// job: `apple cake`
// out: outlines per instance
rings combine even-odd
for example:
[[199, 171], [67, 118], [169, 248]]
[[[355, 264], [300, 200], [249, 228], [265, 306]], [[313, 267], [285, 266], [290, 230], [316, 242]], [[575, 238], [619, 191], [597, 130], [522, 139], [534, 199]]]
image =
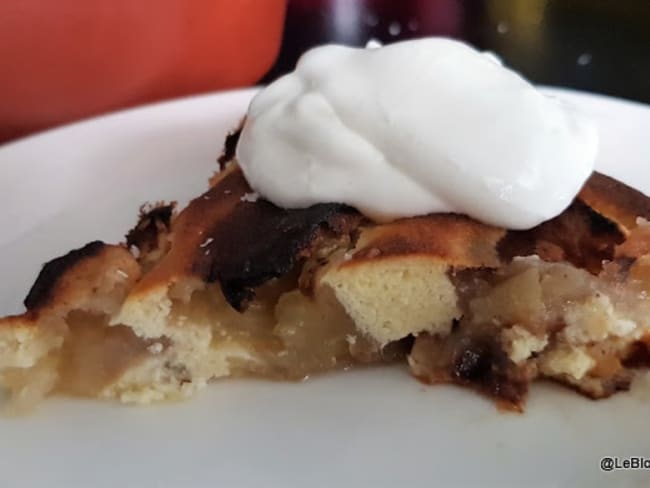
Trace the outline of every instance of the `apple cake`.
[[51, 393], [143, 403], [190, 396], [217, 378], [249, 376], [296, 381], [326, 371], [368, 364], [405, 363], [416, 378], [427, 383], [452, 383], [474, 389], [508, 409], [522, 410], [531, 381], [549, 378], [596, 400], [629, 388], [637, 369], [650, 364], [650, 198], [605, 175], [594, 173], [569, 208], [555, 218], [529, 230], [517, 231], [489, 226], [459, 214], [435, 214], [378, 224], [345, 205], [330, 202], [292, 210], [277, 207], [253, 193], [233, 156], [238, 133], [230, 135], [209, 189], [178, 212], [174, 204], [160, 203], [141, 210], [138, 222], [120, 245], [95, 241], [45, 264], [27, 296], [24, 314], [0, 318], [0, 381], [14, 408], [28, 408]]

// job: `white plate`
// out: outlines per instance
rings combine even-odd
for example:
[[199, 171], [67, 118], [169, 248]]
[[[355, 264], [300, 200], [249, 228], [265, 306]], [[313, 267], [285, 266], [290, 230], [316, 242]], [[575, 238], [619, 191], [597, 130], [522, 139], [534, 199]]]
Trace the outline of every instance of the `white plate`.
[[[596, 403], [552, 385], [535, 385], [525, 415], [500, 413], [483, 397], [452, 387], [426, 387], [409, 377], [403, 368], [383, 368], [326, 375], [298, 385], [257, 381], [221, 381], [190, 402], [144, 408], [132, 408], [79, 400], [53, 399], [28, 418], [0, 419], [0, 486], [96, 487], [193, 486], [280, 486], [284, 487], [403, 486], [650, 486], [650, 470], [601, 473], [599, 466], [602, 456], [650, 456], [649, 394], [625, 394]], [[237, 123], [254, 91], [248, 90], [185, 99], [102, 117], [56, 130], [0, 148], [0, 315], [16, 312], [41, 263], [92, 239], [119, 241], [134, 222], [138, 206], [146, 200], [187, 200], [205, 188], [226, 131]], [[574, 101], [598, 120], [602, 141], [598, 168], [650, 194], [650, 107], [601, 97], [556, 90], [554, 94]]]

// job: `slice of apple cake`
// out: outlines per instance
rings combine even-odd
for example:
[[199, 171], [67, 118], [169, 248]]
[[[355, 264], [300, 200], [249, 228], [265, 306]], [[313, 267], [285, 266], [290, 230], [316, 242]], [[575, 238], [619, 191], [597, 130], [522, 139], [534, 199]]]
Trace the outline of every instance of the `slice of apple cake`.
[[650, 198], [596, 172], [570, 207], [557, 217], [525, 232], [497, 228], [457, 214], [435, 214], [378, 224], [349, 207], [332, 202], [294, 210], [282, 209], [256, 196], [231, 155], [236, 141], [230, 140], [221, 171], [212, 179], [210, 189], [178, 213], [173, 205], [159, 204], [141, 211], [140, 219], [121, 245], [93, 242], [45, 264], [25, 301], [26, 313], [0, 319], [0, 379], [16, 407], [30, 406], [48, 394], [59, 393], [140, 403], [189, 396], [216, 377], [249, 376], [294, 380], [359, 364], [406, 362], [415, 376], [428, 383], [449, 382], [474, 388], [509, 408], [522, 409], [530, 381], [548, 377], [596, 399], [629, 388], [635, 369], [649, 364], [650, 301]]

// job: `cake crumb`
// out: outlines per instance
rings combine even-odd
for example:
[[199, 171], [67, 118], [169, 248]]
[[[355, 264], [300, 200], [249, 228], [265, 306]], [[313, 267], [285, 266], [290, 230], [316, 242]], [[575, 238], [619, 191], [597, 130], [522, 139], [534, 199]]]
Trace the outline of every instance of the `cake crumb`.
[[527, 329], [519, 325], [515, 325], [508, 329], [505, 329], [502, 333], [502, 338], [505, 344], [504, 345], [510, 359], [516, 364], [521, 364], [535, 353], [542, 351], [548, 344], [548, 336], [546, 335], [539, 337], [530, 333]]
[[570, 346], [555, 348], [544, 356], [540, 365], [542, 372], [548, 375], [555, 376], [564, 374], [570, 376], [576, 380], [581, 380], [594, 366], [596, 362], [584, 349]]

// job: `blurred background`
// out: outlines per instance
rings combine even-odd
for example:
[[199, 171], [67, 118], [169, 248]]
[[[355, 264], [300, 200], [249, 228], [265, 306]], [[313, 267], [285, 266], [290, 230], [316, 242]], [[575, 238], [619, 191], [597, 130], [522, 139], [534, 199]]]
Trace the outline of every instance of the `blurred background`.
[[650, 103], [650, 0], [142, 0], [135, 2], [128, 0], [1, 0], [0, 5], [0, 143], [67, 122], [121, 108], [173, 97], [269, 82], [293, 68], [300, 55], [310, 47], [330, 41], [363, 47], [370, 38], [385, 43], [421, 36], [441, 35], [462, 39], [482, 49], [492, 51], [535, 83], [562, 86]]

